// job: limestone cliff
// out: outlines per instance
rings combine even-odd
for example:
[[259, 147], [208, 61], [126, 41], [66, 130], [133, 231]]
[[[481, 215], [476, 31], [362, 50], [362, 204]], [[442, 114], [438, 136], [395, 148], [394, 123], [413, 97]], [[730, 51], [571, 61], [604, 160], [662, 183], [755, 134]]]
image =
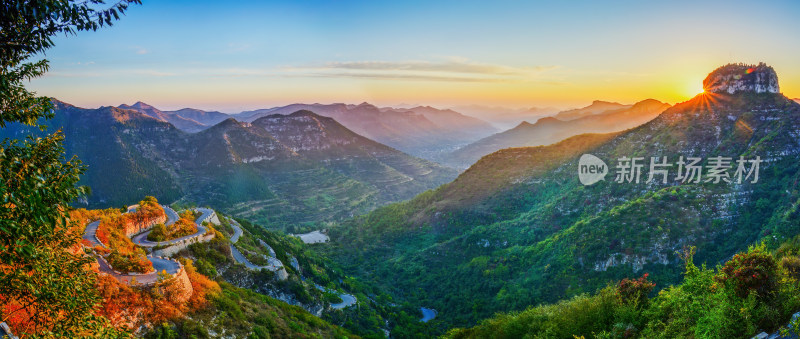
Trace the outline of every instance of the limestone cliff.
[[777, 74], [773, 68], [763, 63], [756, 65], [740, 64], [729, 64], [718, 68], [708, 75], [703, 82], [703, 86], [706, 92], [733, 94], [739, 92], [770, 93], [780, 93]]

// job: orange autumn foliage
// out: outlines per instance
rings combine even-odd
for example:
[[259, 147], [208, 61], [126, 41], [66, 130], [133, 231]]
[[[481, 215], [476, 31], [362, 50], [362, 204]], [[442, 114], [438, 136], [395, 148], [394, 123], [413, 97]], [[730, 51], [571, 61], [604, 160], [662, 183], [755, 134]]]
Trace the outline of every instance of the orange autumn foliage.
[[111, 324], [119, 330], [134, 330], [144, 325], [155, 324], [183, 317], [183, 309], [186, 305], [173, 303], [167, 296], [155, 293], [151, 290], [132, 288], [107, 275], [99, 275], [97, 284], [98, 292], [103, 299], [96, 313], [110, 320]]
[[186, 258], [181, 258], [180, 261], [183, 265], [190, 280], [193, 288], [193, 293], [188, 303], [191, 310], [197, 310], [202, 309], [208, 306], [208, 297], [215, 295], [221, 292], [221, 289], [218, 283], [199, 273], [198, 273], [191, 260]]
[[146, 257], [146, 253], [132, 242], [129, 237], [133, 234], [154, 224], [166, 220], [166, 214], [155, 198], [147, 197], [139, 203], [135, 212], [120, 214], [107, 213], [102, 215], [96, 233], [97, 239], [106, 246], [110, 253], [107, 259], [114, 269], [124, 272], [148, 273], [153, 270], [152, 264]]
[[177, 302], [175, 295], [181, 293], [173, 282], [166, 282], [153, 289], [140, 289], [130, 287], [107, 275], [100, 275], [98, 279], [97, 288], [103, 300], [98, 310], [97, 314], [110, 320], [114, 327], [124, 330], [134, 330], [144, 325], [158, 324], [183, 317], [187, 313], [204, 309], [209, 306], [209, 297], [222, 291], [216, 282], [197, 272], [189, 259], [181, 259], [194, 291], [186, 303]]
[[166, 226], [162, 224], [156, 225], [148, 236], [147, 239], [151, 241], [163, 241], [176, 239], [193, 234], [197, 232], [197, 224], [195, 223], [196, 215], [188, 210], [180, 213], [180, 217], [176, 222], [171, 225]]
[[83, 208], [75, 209], [69, 211], [69, 219], [75, 223], [75, 227], [79, 227], [82, 231], [88, 223], [107, 217], [117, 216], [121, 215], [120, 210], [116, 208], [102, 209], [88, 210]]

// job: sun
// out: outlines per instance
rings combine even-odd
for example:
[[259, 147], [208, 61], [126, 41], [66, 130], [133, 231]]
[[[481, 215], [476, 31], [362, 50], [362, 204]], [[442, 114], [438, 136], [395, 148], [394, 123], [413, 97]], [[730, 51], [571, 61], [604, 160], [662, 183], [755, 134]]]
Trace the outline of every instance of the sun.
[[690, 98], [694, 98], [695, 97], [699, 94], [705, 93], [706, 90], [703, 88], [703, 84], [702, 82], [692, 81], [685, 87], [685, 95]]
[[702, 83], [693, 82], [688, 86], [687, 87], [687, 93], [686, 93], [689, 97], [693, 97], [698, 95], [699, 94], [705, 93], [705, 89], [703, 88]]

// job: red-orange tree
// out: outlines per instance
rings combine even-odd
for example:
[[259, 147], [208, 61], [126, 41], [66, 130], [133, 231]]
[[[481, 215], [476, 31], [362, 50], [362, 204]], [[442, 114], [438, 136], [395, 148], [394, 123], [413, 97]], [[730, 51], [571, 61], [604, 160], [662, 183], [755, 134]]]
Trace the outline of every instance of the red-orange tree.
[[197, 231], [197, 226], [194, 221], [195, 219], [195, 214], [188, 210], [181, 213], [179, 219], [174, 224], [167, 226], [160, 224], [153, 228], [147, 239], [151, 241], [160, 241], [171, 240], [196, 233]]

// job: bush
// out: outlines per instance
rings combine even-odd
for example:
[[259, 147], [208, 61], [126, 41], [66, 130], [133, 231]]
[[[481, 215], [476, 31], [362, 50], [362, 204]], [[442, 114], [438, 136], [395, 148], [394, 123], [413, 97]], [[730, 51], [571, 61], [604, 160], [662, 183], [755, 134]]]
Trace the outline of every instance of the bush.
[[147, 240], [157, 242], [159, 242], [167, 240], [166, 237], [167, 231], [166, 226], [162, 223], [158, 223], [160, 224], [155, 225], [147, 237]]
[[759, 298], [769, 298], [773, 297], [778, 285], [778, 266], [774, 257], [766, 251], [765, 247], [762, 245], [751, 248], [747, 253], [740, 253], [736, 255], [724, 265], [717, 279], [728, 287], [732, 288], [740, 298], [746, 298], [751, 292], [755, 292]]
[[780, 263], [782, 267], [786, 270], [787, 274], [795, 279], [800, 280], [800, 257], [794, 256], [788, 256], [782, 258]]
[[125, 273], [133, 272], [138, 273], [147, 273], [153, 271], [152, 263], [148, 260], [143, 252], [135, 251], [131, 253], [122, 253], [113, 249], [106, 259], [113, 269]]
[[655, 286], [656, 284], [647, 280], [648, 275], [646, 272], [643, 276], [637, 279], [630, 279], [626, 278], [621, 281], [618, 285], [617, 293], [621, 303], [626, 304], [632, 304], [638, 307], [646, 304], [648, 296]]

